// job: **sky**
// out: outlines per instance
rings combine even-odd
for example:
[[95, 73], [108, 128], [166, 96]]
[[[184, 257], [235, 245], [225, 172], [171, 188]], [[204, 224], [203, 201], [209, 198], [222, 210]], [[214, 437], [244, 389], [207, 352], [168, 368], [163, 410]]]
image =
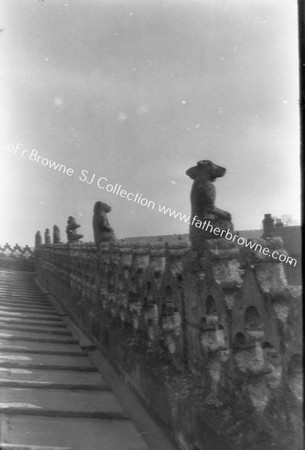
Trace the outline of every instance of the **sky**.
[[[93, 205], [99, 199], [113, 207], [108, 219], [118, 238], [188, 232], [188, 224], [159, 211], [160, 204], [189, 216], [191, 180], [184, 172], [200, 160], [208, 159], [228, 169], [226, 175], [216, 180], [216, 206], [231, 212], [235, 230], [260, 228], [265, 212], [277, 217], [288, 214], [299, 224], [300, 218], [299, 64], [298, 57], [297, 2], [289, 0], [109, 0], [0, 0], [0, 81], [1, 217], [0, 244], [33, 244], [36, 231], [59, 225], [64, 242], [67, 217], [74, 215], [86, 242], [93, 241], [92, 223]], [[151, 201], [148, 207], [106, 191], [106, 184], [121, 185], [121, 189]], [[52, 162], [66, 166], [68, 173], [49, 167]]]

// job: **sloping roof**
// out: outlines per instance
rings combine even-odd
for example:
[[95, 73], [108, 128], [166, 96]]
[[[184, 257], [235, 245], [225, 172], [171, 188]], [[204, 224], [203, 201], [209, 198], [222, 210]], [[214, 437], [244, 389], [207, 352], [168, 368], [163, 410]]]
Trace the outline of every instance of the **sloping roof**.
[[284, 248], [287, 250], [288, 254], [293, 255], [301, 254], [301, 227], [299, 226], [289, 226], [285, 227], [275, 227], [274, 235], [277, 236], [281, 236], [283, 240], [284, 244]]
[[262, 236], [263, 232], [262, 230], [240, 230], [235, 232], [241, 236], [247, 239], [255, 238], [259, 238]]

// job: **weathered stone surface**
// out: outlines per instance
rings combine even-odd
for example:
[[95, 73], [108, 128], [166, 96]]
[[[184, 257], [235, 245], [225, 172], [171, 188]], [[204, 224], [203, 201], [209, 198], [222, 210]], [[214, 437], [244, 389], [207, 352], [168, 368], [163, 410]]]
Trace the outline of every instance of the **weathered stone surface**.
[[71, 216], [68, 217], [66, 231], [68, 243], [75, 242], [82, 238], [84, 236], [82, 235], [77, 233], [76, 230], [81, 226], [77, 224], [75, 219]]
[[42, 239], [40, 231], [37, 231], [35, 235], [35, 248], [36, 248], [40, 245], [42, 244]]
[[115, 240], [115, 235], [113, 230], [108, 221], [107, 214], [111, 211], [111, 207], [107, 204], [100, 201], [97, 201], [94, 206], [93, 215], [93, 223], [92, 221], [93, 226], [94, 240], [97, 245], [103, 242], [110, 242]]
[[[186, 449], [201, 448], [209, 449], [220, 448], [239, 450], [266, 450], [270, 448], [301, 450], [301, 353], [301, 303], [300, 290], [288, 287], [281, 262], [257, 258], [256, 252], [222, 239], [204, 241], [201, 253], [189, 248], [183, 240], [171, 245], [141, 243], [136, 245], [121, 242], [100, 244], [99, 248], [90, 245], [68, 246], [41, 246], [37, 251], [38, 258], [37, 271], [39, 278], [65, 305], [101, 344], [127, 380], [160, 419], [171, 427], [173, 438]], [[272, 248], [281, 249], [280, 240], [266, 240]]]
[[50, 234], [50, 230], [47, 228], [45, 231], [45, 236], [44, 234], [45, 240], [45, 244], [50, 244], [51, 242]]
[[207, 160], [203, 160], [198, 162], [196, 166], [192, 167], [185, 172], [193, 181], [191, 192], [191, 211], [190, 238], [193, 250], [200, 252], [205, 239], [214, 239], [218, 237], [213, 231], [218, 227], [219, 233], [223, 230], [233, 230], [233, 226], [231, 222], [231, 215], [226, 211], [220, 209], [215, 206], [216, 191], [213, 182], [219, 177], [224, 176], [226, 169], [217, 165], [212, 162]]
[[59, 244], [61, 241], [60, 234], [60, 230], [58, 226], [56, 225], [54, 225], [53, 228], [53, 243], [55, 244]]

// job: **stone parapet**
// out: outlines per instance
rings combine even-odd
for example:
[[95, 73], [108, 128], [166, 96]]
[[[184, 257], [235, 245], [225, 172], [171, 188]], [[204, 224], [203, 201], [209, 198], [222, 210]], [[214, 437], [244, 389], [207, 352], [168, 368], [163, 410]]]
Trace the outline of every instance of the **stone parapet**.
[[[200, 254], [185, 241], [169, 243], [157, 242], [153, 243], [103, 242], [97, 247], [93, 244], [40, 245], [36, 250], [36, 271], [39, 282], [61, 301], [62, 305], [101, 346], [125, 379], [160, 420], [169, 427], [171, 435], [179, 448], [185, 450], [222, 448], [236, 450], [302, 449], [302, 410], [301, 291], [287, 284], [282, 263], [260, 255], [254, 251], [223, 239], [213, 239], [204, 241]], [[283, 253], [282, 244], [278, 238], [257, 239], [257, 242]]]

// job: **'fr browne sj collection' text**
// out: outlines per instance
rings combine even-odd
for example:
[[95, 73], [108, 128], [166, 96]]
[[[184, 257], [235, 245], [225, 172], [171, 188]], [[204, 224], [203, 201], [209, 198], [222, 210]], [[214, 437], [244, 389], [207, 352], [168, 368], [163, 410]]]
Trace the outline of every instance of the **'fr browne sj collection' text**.
[[[108, 179], [104, 176], [99, 176], [95, 173], [89, 175], [89, 171], [85, 169], [80, 171], [78, 178], [81, 182], [85, 182], [89, 185], [95, 184], [99, 189], [105, 190], [109, 193], [119, 196], [133, 202], [152, 209], [155, 209], [155, 202], [146, 198], [140, 193], [129, 192], [122, 188], [121, 184], [116, 183], [114, 184], [107, 183]], [[9, 151], [33, 162], [49, 168], [53, 170], [71, 177], [75, 174], [74, 169], [63, 164], [54, 161], [39, 154], [38, 150], [35, 149], [27, 150], [23, 144], [20, 143], [16, 144], [10, 144], [6, 147]]]

